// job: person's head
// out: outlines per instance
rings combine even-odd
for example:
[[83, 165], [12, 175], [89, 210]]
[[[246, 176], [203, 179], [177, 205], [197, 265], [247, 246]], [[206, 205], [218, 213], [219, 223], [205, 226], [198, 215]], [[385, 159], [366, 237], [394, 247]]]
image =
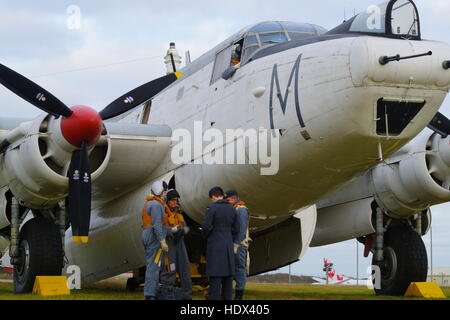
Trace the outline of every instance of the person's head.
[[242, 52], [242, 48], [241, 44], [237, 44], [235, 48], [235, 52], [240, 56]]
[[215, 186], [217, 187], [213, 187], [209, 192], [209, 197], [210, 199], [213, 203], [224, 198], [224, 193], [221, 187]]
[[151, 187], [151, 193], [155, 196], [159, 197], [160, 199], [164, 201], [166, 197], [167, 184], [163, 181], [159, 180], [153, 183]]
[[172, 210], [176, 208], [178, 205], [178, 201], [180, 197], [179, 193], [174, 189], [171, 190], [167, 192], [167, 203], [168, 207]]
[[230, 204], [234, 204], [238, 199], [238, 195], [237, 191], [232, 189], [233, 190], [229, 190], [226, 192], [226, 196], [225, 198]]

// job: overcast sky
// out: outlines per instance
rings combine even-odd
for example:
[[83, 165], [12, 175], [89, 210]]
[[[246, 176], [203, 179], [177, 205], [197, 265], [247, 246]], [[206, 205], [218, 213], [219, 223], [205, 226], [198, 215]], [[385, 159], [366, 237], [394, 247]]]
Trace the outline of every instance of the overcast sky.
[[[347, 18], [373, 4], [382, 3], [374, 0], [279, 0], [275, 1], [247, 0], [208, 1], [204, 0], [186, 1], [166, 1], [140, 0], [123, 1], [113, 0], [53, 1], [47, 0], [33, 1], [29, 0], [13, 1], [0, 0], [0, 62], [12, 68], [35, 81], [54, 94], [68, 105], [82, 104], [91, 106], [99, 110], [124, 93], [164, 73], [163, 57], [170, 41], [175, 41], [183, 58], [185, 50], [190, 50], [193, 60], [238, 30], [252, 23], [268, 20], [282, 20], [314, 23], [330, 29], [342, 22], [345, 12]], [[308, 275], [321, 275], [322, 258], [327, 257], [334, 262], [338, 273], [352, 275], [356, 274], [356, 240], [324, 247], [310, 249], [302, 261], [293, 265], [292, 273]], [[421, 16], [423, 38], [450, 42], [450, 0], [416, 0]], [[450, 266], [450, 204], [433, 207], [434, 266]], [[0, 116], [36, 116], [40, 111], [0, 86]], [[70, 5], [76, 5], [81, 11], [81, 25], [79, 29], [69, 29], [67, 23], [73, 15], [67, 11]], [[363, 277], [370, 260], [361, 258], [363, 248], [360, 244], [360, 273]], [[449, 117], [450, 99], [447, 99], [441, 111]], [[424, 239], [428, 248], [430, 243], [428, 234]]]

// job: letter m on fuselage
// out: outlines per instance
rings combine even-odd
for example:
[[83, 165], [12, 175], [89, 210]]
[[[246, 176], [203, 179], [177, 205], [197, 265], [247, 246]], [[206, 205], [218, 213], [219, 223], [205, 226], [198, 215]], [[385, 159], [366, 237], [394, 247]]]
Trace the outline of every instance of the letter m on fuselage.
[[294, 78], [295, 84], [294, 82], [295, 87], [294, 91], [295, 99], [295, 104], [297, 115], [298, 120], [301, 127], [305, 127], [305, 125], [301, 113], [299, 99], [299, 75], [300, 65], [302, 54], [300, 54], [296, 60], [294, 64], [293, 68], [290, 74], [285, 93], [283, 98], [281, 91], [278, 74], [278, 68], [277, 64], [274, 65], [271, 79], [269, 108], [270, 120], [271, 129], [275, 129], [274, 125], [273, 112], [274, 88], [276, 85], [276, 94], [278, 98], [281, 108], [283, 114], [284, 116], [286, 112], [289, 93], [289, 89], [291, 85]]

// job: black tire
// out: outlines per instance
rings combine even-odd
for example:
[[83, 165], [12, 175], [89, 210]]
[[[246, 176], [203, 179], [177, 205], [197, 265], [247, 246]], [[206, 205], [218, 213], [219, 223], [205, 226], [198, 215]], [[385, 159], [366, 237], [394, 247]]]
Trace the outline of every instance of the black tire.
[[[427, 252], [421, 236], [409, 226], [392, 227], [385, 234], [384, 247], [384, 262], [379, 265], [381, 273], [381, 289], [374, 288], [377, 295], [403, 296], [411, 282], [422, 282], [426, 281], [428, 268]], [[375, 256], [372, 257], [372, 265], [376, 265]]]
[[26, 223], [21, 229], [19, 237], [19, 245], [20, 263], [14, 266], [14, 289], [15, 293], [28, 293], [32, 291], [36, 276], [57, 276], [61, 275], [63, 264], [63, 252], [60, 234], [57, 226], [50, 220], [43, 218], [33, 218]]
[[135, 292], [138, 287], [139, 287], [139, 283], [136, 278], [133, 277], [128, 279], [126, 285], [126, 291], [131, 292]]

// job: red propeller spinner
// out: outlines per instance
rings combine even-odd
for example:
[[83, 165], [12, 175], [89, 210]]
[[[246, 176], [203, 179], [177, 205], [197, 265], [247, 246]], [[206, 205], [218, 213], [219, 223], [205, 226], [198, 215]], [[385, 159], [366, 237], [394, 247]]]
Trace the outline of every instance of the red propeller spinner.
[[100, 137], [102, 130], [102, 119], [96, 110], [86, 106], [73, 106], [71, 109], [73, 113], [69, 117], [61, 119], [61, 131], [65, 139], [71, 144], [80, 148], [83, 141], [86, 141], [89, 147], [96, 144]]

